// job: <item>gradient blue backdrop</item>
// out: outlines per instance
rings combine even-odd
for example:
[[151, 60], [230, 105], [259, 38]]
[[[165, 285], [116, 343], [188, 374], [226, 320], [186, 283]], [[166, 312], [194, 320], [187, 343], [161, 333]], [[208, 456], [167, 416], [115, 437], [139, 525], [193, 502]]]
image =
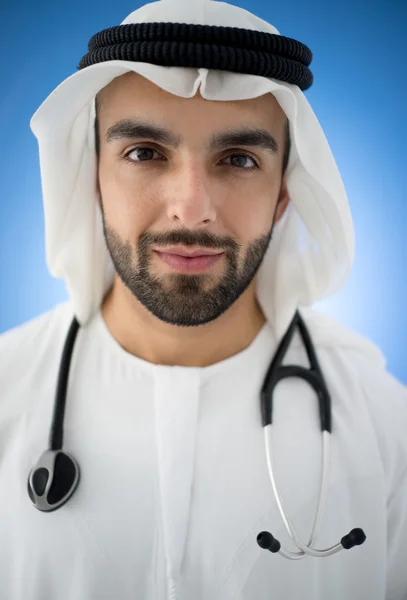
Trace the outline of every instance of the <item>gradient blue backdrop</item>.
[[[247, 9], [273, 24], [284, 35], [298, 39], [310, 47], [314, 55], [311, 67], [314, 74], [314, 84], [306, 94], [327, 136], [345, 184], [354, 218], [356, 234], [356, 260], [348, 283], [336, 296], [317, 304], [318, 308], [374, 341], [387, 357], [389, 371], [405, 383], [407, 379], [406, 339], [407, 333], [406, 229], [407, 223], [406, 156], [406, 67], [405, 34], [407, 22], [407, 3], [402, 0], [232, 0], [235, 4]], [[99, 30], [118, 24], [131, 12], [143, 4], [140, 0], [118, 0], [112, 3], [93, 0], [73, 0], [69, 2], [4, 0], [0, 9], [1, 34], [0, 41], [0, 152], [1, 166], [0, 189], [1, 259], [0, 270], [2, 293], [0, 307], [0, 333], [50, 309], [67, 298], [64, 282], [51, 278], [46, 267], [41, 189], [37, 143], [29, 127], [29, 120], [39, 105], [60, 82], [74, 72], [81, 57], [86, 53], [88, 39]]]

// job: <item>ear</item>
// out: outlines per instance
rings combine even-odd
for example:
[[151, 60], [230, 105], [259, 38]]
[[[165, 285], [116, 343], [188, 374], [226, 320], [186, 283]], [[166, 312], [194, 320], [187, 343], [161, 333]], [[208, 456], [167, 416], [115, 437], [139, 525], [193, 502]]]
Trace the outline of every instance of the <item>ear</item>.
[[287, 189], [287, 175], [285, 172], [282, 183], [279, 197], [276, 209], [275, 222], [276, 224], [280, 220], [284, 213], [290, 200]]

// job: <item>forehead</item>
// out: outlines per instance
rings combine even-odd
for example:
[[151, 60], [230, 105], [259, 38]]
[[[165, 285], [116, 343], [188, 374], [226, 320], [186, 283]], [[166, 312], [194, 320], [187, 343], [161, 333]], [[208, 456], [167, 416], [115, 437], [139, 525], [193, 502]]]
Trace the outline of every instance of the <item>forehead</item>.
[[135, 112], [143, 111], [145, 115], [167, 120], [174, 118], [178, 119], [197, 118], [199, 112], [200, 119], [229, 120], [250, 119], [253, 124], [272, 125], [285, 122], [285, 114], [275, 97], [271, 93], [247, 100], [227, 101], [216, 101], [204, 99], [200, 94], [199, 90], [193, 98], [184, 98], [168, 92], [137, 73], [129, 72], [114, 79], [98, 93], [98, 111], [99, 119], [109, 124], [118, 118], [135, 116]]

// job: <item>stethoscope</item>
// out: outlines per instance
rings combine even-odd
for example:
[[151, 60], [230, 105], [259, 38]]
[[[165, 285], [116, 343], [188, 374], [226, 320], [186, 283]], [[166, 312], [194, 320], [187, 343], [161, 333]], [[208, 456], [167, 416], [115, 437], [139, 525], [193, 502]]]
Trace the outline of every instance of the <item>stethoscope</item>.
[[[260, 547], [274, 553], [279, 553], [287, 559], [300, 559], [306, 556], [326, 557], [364, 542], [366, 537], [362, 529], [356, 528], [342, 538], [340, 543], [323, 550], [312, 549], [318, 531], [326, 498], [331, 428], [331, 399], [321, 371], [309, 333], [298, 311], [296, 311], [291, 323], [280, 343], [266, 375], [261, 392], [261, 413], [269, 475], [277, 505], [288, 534], [299, 549], [299, 552], [288, 551], [268, 532], [264, 531], [258, 534], [257, 542]], [[320, 421], [323, 439], [321, 484], [319, 501], [315, 519], [308, 545], [301, 541], [285, 511], [274, 477], [269, 443], [272, 421], [272, 397], [274, 389], [278, 382], [287, 377], [300, 377], [311, 385], [318, 396]], [[62, 450], [63, 436], [63, 424], [70, 365], [75, 341], [80, 326], [75, 316], [69, 329], [64, 346], [60, 366], [51, 428], [49, 438], [49, 449], [44, 452], [30, 472], [28, 479], [28, 492], [33, 505], [40, 511], [51, 512], [63, 506], [75, 492], [80, 478], [80, 467], [72, 456]], [[282, 362], [297, 326], [305, 346], [310, 364], [310, 369], [293, 365], [282, 366]]]

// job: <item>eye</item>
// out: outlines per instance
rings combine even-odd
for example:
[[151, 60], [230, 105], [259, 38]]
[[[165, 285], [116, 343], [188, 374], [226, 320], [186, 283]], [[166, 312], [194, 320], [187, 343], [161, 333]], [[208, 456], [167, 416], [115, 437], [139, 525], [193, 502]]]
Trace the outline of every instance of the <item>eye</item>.
[[[229, 156], [224, 160], [231, 159], [232, 163], [230, 165], [238, 169], [243, 170], [249, 171], [254, 169], [259, 168], [257, 163], [255, 161], [250, 155], [246, 154], [234, 154]], [[247, 161], [250, 161], [252, 164], [247, 165]]]
[[[136, 147], [131, 150], [125, 155], [126, 159], [133, 163], [140, 162], [144, 162], [148, 161], [152, 159], [154, 154], [161, 156], [159, 152], [151, 148], [145, 147]], [[138, 158], [130, 158], [131, 154], [132, 156]]]

